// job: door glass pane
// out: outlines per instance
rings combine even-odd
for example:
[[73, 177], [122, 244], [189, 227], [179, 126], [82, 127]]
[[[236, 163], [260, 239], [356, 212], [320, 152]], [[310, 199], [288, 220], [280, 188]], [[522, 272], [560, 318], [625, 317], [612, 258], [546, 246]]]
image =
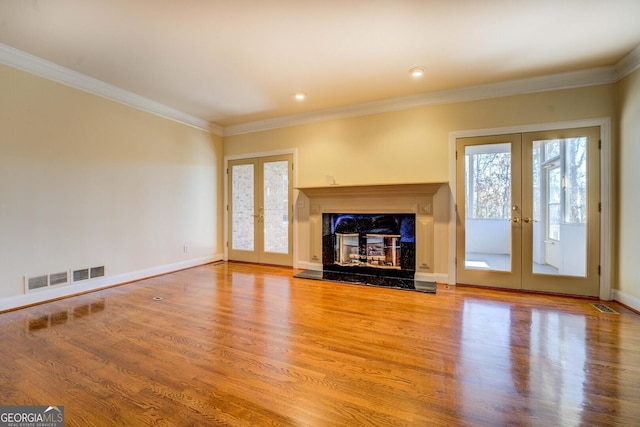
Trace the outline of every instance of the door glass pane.
[[545, 160], [550, 160], [555, 158], [559, 156], [560, 154], [560, 141], [558, 140], [551, 140], [549, 141], [545, 141], [544, 147], [545, 155]]
[[585, 137], [566, 139], [565, 179], [565, 204], [564, 221], [569, 224], [586, 224], [587, 214], [587, 165], [586, 144], [587, 140]]
[[465, 146], [465, 208], [466, 215], [465, 222], [465, 268], [505, 271], [511, 271], [511, 143], [498, 143], [496, 144]]
[[533, 273], [571, 276], [586, 277], [586, 267], [587, 243], [586, 237], [587, 213], [587, 137], [572, 138], [533, 142], [533, 219], [532, 226]]
[[254, 245], [254, 166], [251, 164], [235, 165], [232, 168], [232, 216], [231, 220], [232, 224], [232, 249], [237, 250], [245, 250], [254, 251]]
[[547, 188], [548, 194], [548, 217], [547, 238], [554, 240], [560, 240], [560, 210], [561, 188], [561, 182], [560, 169], [558, 166], [548, 170]]
[[289, 249], [289, 202], [288, 198], [289, 192], [288, 174], [289, 168], [289, 161], [284, 161], [266, 162], [263, 169], [264, 181], [264, 252], [288, 253]]

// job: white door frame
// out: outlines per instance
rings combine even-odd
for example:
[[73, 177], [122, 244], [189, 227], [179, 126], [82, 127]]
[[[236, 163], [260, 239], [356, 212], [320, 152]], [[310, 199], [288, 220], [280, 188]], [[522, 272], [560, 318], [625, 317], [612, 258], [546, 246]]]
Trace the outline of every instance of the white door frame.
[[612, 238], [613, 222], [612, 201], [613, 193], [612, 188], [611, 123], [610, 117], [599, 118], [571, 121], [535, 124], [496, 128], [449, 132], [449, 192], [450, 196], [449, 217], [449, 267], [448, 281], [451, 285], [456, 283], [456, 208], [456, 139], [466, 137], [474, 137], [543, 131], [596, 126], [600, 127], [601, 150], [600, 157], [601, 212], [600, 245], [600, 263], [601, 267], [599, 299], [606, 300], [612, 300]]
[[[228, 262], [229, 222], [229, 216], [228, 205], [229, 207], [228, 164], [230, 160], [240, 160], [281, 155], [292, 155], [293, 161], [293, 168], [292, 175], [293, 181], [291, 184], [293, 188], [293, 200], [290, 201], [294, 207], [298, 196], [298, 190], [296, 190], [298, 180], [297, 155], [297, 149], [285, 149], [263, 152], [259, 152], [224, 156], [224, 179], [223, 186], [224, 184], [223, 231], [223, 245], [224, 251], [223, 260]], [[297, 237], [298, 239], [298, 230], [297, 209], [294, 208], [291, 220], [293, 227], [292, 246], [293, 268], [297, 268], [298, 252]]]

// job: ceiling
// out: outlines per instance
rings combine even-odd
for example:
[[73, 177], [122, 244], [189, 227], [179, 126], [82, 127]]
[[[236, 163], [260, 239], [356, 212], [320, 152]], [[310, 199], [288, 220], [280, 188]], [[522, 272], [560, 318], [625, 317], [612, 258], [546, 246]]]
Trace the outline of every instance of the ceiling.
[[[614, 65], [640, 45], [640, 0], [627, 0], [317, 0], [1, 0], [0, 5], [0, 43], [222, 127], [237, 125], [432, 92]], [[415, 79], [407, 71], [416, 66], [425, 67], [425, 76]], [[292, 96], [300, 90], [309, 95], [302, 102]]]

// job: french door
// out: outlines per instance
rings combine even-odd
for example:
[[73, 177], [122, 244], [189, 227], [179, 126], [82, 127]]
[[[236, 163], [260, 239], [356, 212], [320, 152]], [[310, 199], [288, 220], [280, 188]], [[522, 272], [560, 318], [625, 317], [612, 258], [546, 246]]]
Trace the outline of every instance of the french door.
[[265, 157], [228, 161], [228, 210], [229, 214], [228, 251], [229, 260], [292, 266], [292, 215], [293, 211], [292, 200], [292, 155], [280, 155]]
[[458, 139], [456, 143], [457, 157], [456, 163], [457, 185], [456, 275], [458, 283], [588, 296], [599, 296], [600, 212], [600, 176], [599, 127], [572, 129]]

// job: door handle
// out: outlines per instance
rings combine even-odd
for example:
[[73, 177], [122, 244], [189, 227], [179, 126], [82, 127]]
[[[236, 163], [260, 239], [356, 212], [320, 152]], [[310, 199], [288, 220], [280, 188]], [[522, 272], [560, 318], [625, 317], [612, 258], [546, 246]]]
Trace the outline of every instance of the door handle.
[[537, 222], [534, 219], [527, 217], [523, 219], [524, 222], [528, 224], [530, 223]]
[[513, 217], [510, 221], [514, 223], [518, 223], [520, 222], [520, 218], [518, 217]]

